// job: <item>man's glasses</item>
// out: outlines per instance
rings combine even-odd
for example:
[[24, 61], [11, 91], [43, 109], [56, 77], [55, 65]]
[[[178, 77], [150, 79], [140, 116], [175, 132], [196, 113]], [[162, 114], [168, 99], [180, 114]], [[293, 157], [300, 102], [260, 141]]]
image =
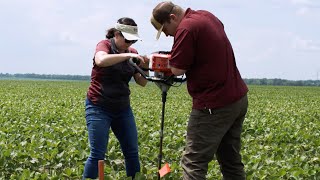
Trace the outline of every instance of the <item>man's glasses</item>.
[[[129, 44], [133, 44], [137, 42], [139, 40], [128, 40], [124, 38], [125, 39], [125, 43]], [[124, 37], [122, 33], [120, 31], [121, 36]]]

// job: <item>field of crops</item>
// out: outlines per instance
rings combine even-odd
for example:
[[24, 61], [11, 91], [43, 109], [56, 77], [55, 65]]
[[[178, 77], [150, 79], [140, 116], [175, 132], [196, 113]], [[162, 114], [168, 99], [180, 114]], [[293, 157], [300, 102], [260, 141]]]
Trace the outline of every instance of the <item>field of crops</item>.
[[[80, 179], [87, 156], [89, 152], [84, 113], [84, 101], [89, 82], [63, 81], [24, 81], [0, 80], [0, 180], [17, 179]], [[320, 87], [285, 87], [263, 86], [249, 86], [249, 110], [244, 125], [242, 143], [242, 154], [248, 179], [320, 179]], [[131, 100], [139, 132], [139, 145], [142, 170], [137, 179], [157, 179], [157, 159], [159, 148], [159, 136], [161, 112], [161, 92], [155, 84], [150, 83], [144, 88], [131, 84], [132, 95]], [[175, 88], [173, 86], [168, 93], [165, 114], [165, 124], [163, 148], [163, 162], [169, 162], [172, 172], [162, 179], [180, 179], [182, 171], [179, 165], [184, 145], [185, 131], [192, 101], [186, 91], [186, 85]], [[125, 179], [124, 161], [117, 141], [112, 133], [106, 158], [105, 173], [107, 179]], [[221, 179], [218, 164], [214, 161], [209, 166], [208, 179]]]

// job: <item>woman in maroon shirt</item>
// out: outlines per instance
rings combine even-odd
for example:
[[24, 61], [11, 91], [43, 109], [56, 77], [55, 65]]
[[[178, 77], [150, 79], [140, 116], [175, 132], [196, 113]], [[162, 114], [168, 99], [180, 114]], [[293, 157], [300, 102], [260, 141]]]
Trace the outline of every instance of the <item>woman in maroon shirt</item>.
[[97, 45], [93, 61], [93, 65], [91, 77], [91, 83], [87, 94], [86, 105], [86, 120], [90, 144], [90, 155], [86, 162], [83, 175], [83, 179], [88, 178], [97, 178], [98, 174], [98, 160], [104, 160], [107, 149], [110, 127], [120, 143], [123, 154], [124, 153], [127, 176], [134, 177], [135, 173], [140, 171], [140, 166], [138, 154], [138, 143], [136, 126], [130, 103], [130, 97], [129, 80], [133, 77], [136, 83], [144, 87], [147, 82], [128, 62], [129, 58], [136, 58], [140, 60], [143, 67], [148, 67], [149, 60], [145, 57], [138, 55], [138, 52], [130, 46], [140, 39], [137, 25], [133, 19], [124, 17], [118, 20], [115, 26], [107, 31], [106, 40], [100, 41]]

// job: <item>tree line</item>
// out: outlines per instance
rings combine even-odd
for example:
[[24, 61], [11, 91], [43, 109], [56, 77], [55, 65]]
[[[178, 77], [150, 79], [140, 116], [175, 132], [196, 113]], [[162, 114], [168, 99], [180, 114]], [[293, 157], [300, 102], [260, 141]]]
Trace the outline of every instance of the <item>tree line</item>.
[[[90, 78], [91, 79], [89, 75], [65, 75], [45, 74], [36, 74], [32, 73], [22, 74], [16, 74], [0, 73], [0, 78], [5, 79], [26, 79], [57, 80], [69, 80], [90, 81]], [[320, 80], [293, 80], [279, 79], [277, 78], [273, 79], [261, 78], [263, 79], [251, 78], [244, 78], [245, 83], [249, 85], [263, 85], [284, 86], [320, 86]]]
[[13, 79], [33, 79], [50, 80], [78, 80], [83, 81], [81, 80], [88, 81], [90, 80], [90, 76], [84, 75], [64, 75], [46, 74], [36, 74], [32, 73], [22, 74], [16, 74], [0, 73], [0, 78]]
[[282, 86], [320, 86], [320, 80], [289, 80], [274, 78], [276, 79], [269, 79], [265, 78], [259, 79], [249, 78], [251, 79], [244, 79], [245, 83], [249, 85], [265, 85]]

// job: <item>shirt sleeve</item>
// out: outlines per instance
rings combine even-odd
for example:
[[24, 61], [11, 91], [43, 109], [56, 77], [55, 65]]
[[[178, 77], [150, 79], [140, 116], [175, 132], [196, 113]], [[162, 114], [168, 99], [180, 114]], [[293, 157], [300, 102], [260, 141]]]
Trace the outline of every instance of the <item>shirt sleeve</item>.
[[103, 51], [109, 54], [109, 51], [111, 50], [109, 50], [111, 46], [110, 47], [110, 42], [109, 44], [106, 40], [102, 40], [104, 41], [101, 41], [97, 44], [95, 54], [99, 51]]
[[178, 29], [175, 36], [173, 47], [171, 53], [171, 58], [169, 62], [170, 66], [180, 69], [187, 70], [189, 70], [194, 60], [194, 49], [195, 44], [194, 39], [189, 31], [185, 29]]

